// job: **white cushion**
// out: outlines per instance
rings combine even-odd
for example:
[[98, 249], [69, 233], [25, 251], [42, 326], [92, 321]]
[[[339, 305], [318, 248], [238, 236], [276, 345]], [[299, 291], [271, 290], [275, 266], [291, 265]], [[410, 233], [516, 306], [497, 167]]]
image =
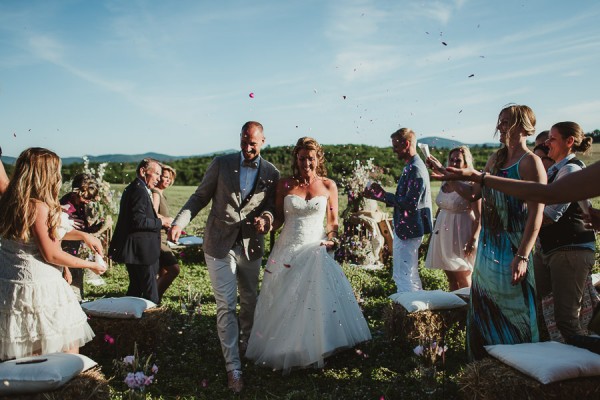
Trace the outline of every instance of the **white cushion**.
[[187, 237], [183, 237], [179, 238], [179, 240], [177, 244], [187, 246], [202, 245], [203, 243], [203, 238], [195, 236], [185, 236]]
[[86, 314], [93, 316], [112, 318], [130, 319], [137, 318], [141, 318], [143, 313], [146, 309], [150, 309], [156, 307], [156, 304], [149, 300], [141, 298], [125, 296], [126, 297], [110, 298], [105, 298], [93, 301], [81, 303], [81, 306]]
[[462, 297], [470, 297], [471, 289], [470, 287], [465, 287], [461, 288], [451, 292], [452, 293]]
[[488, 353], [504, 363], [539, 381], [543, 384], [580, 377], [600, 376], [600, 355], [581, 348], [561, 343], [549, 341], [551, 342], [527, 343], [508, 345], [495, 345], [485, 346]]
[[465, 306], [467, 303], [455, 294], [439, 290], [429, 291], [425, 290], [420, 291], [396, 293], [388, 297], [393, 301], [401, 305], [409, 312], [444, 309], [451, 309]]
[[88, 369], [98, 364], [82, 354], [53, 353], [47, 355], [28, 357], [4, 362], [0, 364], [0, 395], [44, 392], [56, 389], [65, 384], [75, 376]]

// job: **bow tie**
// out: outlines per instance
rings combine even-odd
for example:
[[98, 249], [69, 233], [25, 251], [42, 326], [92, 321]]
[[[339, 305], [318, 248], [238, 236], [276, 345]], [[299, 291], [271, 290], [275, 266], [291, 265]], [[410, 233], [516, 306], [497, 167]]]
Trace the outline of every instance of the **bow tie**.
[[244, 159], [242, 165], [244, 167], [248, 168], [257, 169], [258, 167], [258, 161], [254, 160], [248, 160]]

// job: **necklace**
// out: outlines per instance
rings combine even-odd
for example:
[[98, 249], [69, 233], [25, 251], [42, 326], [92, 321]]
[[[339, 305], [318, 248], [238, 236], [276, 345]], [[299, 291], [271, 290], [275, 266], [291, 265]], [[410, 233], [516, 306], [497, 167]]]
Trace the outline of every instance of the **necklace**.
[[317, 176], [310, 178], [309, 176], [308, 180], [304, 179], [297, 178], [293, 178], [299, 183], [297, 184], [301, 187], [307, 187], [309, 186], [320, 178]]

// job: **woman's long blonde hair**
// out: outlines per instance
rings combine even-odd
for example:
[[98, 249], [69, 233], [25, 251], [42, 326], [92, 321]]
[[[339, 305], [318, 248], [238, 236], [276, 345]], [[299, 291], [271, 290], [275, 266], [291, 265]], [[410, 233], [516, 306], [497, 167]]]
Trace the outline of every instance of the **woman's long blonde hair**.
[[60, 223], [60, 216], [61, 210], [58, 197], [61, 184], [61, 177], [60, 173], [61, 165], [60, 158], [53, 152], [47, 149], [34, 147], [27, 149], [21, 153], [16, 162], [15, 167], [6, 192], [0, 199], [0, 237], [14, 240], [29, 241], [31, 236], [31, 230], [36, 218], [36, 202], [43, 202], [49, 207], [49, 211], [47, 223], [49, 236], [53, 239], [57, 239], [57, 228]]

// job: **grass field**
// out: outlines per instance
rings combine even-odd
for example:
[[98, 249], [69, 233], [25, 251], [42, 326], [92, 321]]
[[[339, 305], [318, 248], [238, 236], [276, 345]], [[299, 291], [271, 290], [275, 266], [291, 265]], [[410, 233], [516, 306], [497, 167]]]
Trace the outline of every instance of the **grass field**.
[[[323, 370], [310, 369], [293, 371], [288, 377], [245, 361], [244, 367], [245, 391], [239, 396], [232, 395], [226, 387], [226, 377], [222, 355], [216, 332], [216, 307], [202, 253], [188, 251], [181, 255], [181, 275], [165, 295], [163, 305], [169, 316], [164, 334], [158, 345], [149, 347], [139, 342], [141, 352], [153, 353], [160, 370], [157, 376], [157, 382], [150, 387], [149, 399], [221, 399], [232, 398], [255, 399], [404, 399], [432, 398], [422, 393], [418, 370], [419, 364], [411, 349], [417, 344], [389, 339], [384, 332], [383, 312], [391, 303], [386, 297], [394, 291], [389, 265], [382, 271], [366, 271], [347, 265], [342, 266], [355, 291], [362, 300], [361, 305], [373, 336], [373, 340], [328, 358], [326, 366]], [[447, 336], [448, 350], [443, 372], [439, 377], [439, 390], [433, 398], [444, 399], [460, 398], [456, 380], [467, 362], [464, 352], [464, 331], [456, 330]], [[128, 280], [124, 266], [116, 264], [105, 276], [108, 285], [86, 288], [86, 297], [91, 299], [107, 296], [119, 296], [125, 293]], [[106, 349], [94, 358], [101, 364], [104, 374], [111, 378], [112, 399], [120, 399], [126, 388], [113, 368], [113, 359], [125, 356], [125, 352], [118, 354], [106, 344]], [[176, 214], [193, 191], [194, 187], [174, 186], [166, 191], [172, 215]], [[447, 289], [445, 278], [441, 272], [420, 269], [425, 289]], [[201, 211], [185, 231], [201, 236], [210, 206]], [[182, 308], [188, 298], [196, 296], [201, 298], [201, 313], [189, 315]], [[432, 182], [433, 199], [439, 190], [440, 182]], [[340, 196], [340, 210], [344, 209], [346, 202], [345, 196]], [[96, 332], [99, 336], [106, 333], [116, 336], [125, 332]], [[125, 185], [113, 185], [114, 189], [122, 191]], [[598, 198], [593, 203], [599, 207]]]
[[[222, 355], [216, 332], [216, 308], [206, 268], [200, 254], [185, 254], [182, 258], [181, 274], [166, 294], [162, 304], [174, 315], [169, 322], [169, 329], [160, 346], [147, 351], [153, 351], [160, 369], [157, 382], [149, 390], [153, 399], [216, 399], [233, 398], [256, 399], [377, 399], [414, 399], [425, 398], [420, 389], [417, 361], [412, 351], [415, 344], [398, 343], [385, 337], [383, 326], [383, 311], [391, 303], [386, 297], [395, 291], [389, 268], [376, 272], [363, 270], [347, 265], [342, 266], [353, 287], [363, 300], [361, 304], [373, 336], [373, 340], [328, 358], [324, 370], [309, 369], [294, 371], [288, 376], [256, 366], [246, 361], [244, 365], [245, 390], [240, 397], [232, 395], [226, 387], [226, 377]], [[465, 363], [464, 346], [459, 332], [459, 339], [450, 340], [444, 379], [440, 378], [440, 393], [446, 399], [457, 398], [456, 376]], [[124, 295], [128, 280], [124, 266], [116, 264], [105, 276], [108, 285], [97, 287], [86, 287], [86, 298]], [[189, 187], [172, 187], [166, 191], [172, 211], [176, 213], [195, 188]], [[201, 314], [188, 317], [182, 310], [181, 305], [190, 294], [201, 296]], [[95, 355], [107, 376], [115, 375], [111, 360], [128, 354], [115, 354], [108, 346], [101, 356]], [[427, 288], [446, 287], [442, 273], [426, 271], [422, 277]], [[187, 232], [201, 231], [209, 208], [200, 213]], [[120, 376], [116, 376], [110, 385], [114, 391], [113, 399], [118, 399], [125, 387]], [[98, 335], [109, 334], [116, 337], [119, 332], [97, 332]]]

